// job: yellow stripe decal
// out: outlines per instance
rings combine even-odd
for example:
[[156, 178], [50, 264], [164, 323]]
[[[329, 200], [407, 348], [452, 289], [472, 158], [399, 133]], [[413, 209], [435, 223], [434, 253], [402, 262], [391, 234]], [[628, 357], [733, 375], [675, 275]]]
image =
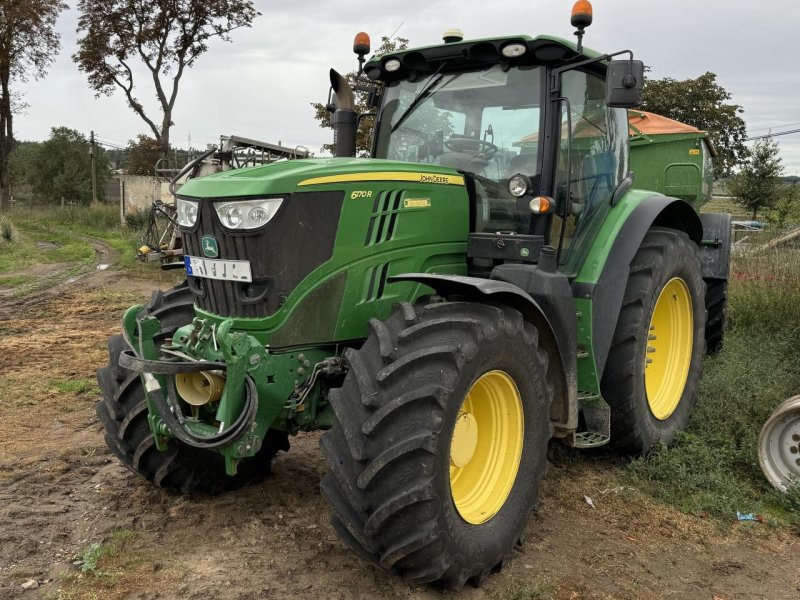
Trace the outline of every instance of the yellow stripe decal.
[[431, 173], [395, 172], [365, 172], [319, 177], [305, 180], [300, 182], [297, 186], [302, 186], [349, 182], [382, 181], [407, 181], [419, 183], [423, 183], [447, 185], [464, 185], [464, 177], [460, 175], [452, 175]]

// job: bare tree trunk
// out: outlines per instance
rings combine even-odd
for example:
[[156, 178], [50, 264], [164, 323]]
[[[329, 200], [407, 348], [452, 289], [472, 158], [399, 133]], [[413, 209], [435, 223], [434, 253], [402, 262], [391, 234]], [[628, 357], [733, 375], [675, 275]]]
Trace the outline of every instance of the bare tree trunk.
[[171, 117], [171, 111], [165, 108], [164, 111], [161, 129], [160, 143], [162, 148], [161, 152], [163, 157], [167, 157], [170, 149], [170, 139]]
[[7, 64], [1, 64], [0, 69], [0, 210], [6, 210], [10, 208], [11, 202], [11, 196], [9, 172], [9, 156], [13, 142], [13, 128], [11, 104], [9, 89], [10, 70]]

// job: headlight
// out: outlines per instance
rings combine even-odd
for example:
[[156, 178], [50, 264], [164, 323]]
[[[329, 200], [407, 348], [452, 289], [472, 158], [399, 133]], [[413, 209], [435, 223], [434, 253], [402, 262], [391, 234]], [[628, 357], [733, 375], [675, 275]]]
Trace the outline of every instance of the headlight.
[[508, 189], [512, 196], [517, 197], [521, 197], [528, 193], [530, 186], [530, 180], [524, 175], [520, 174], [516, 174], [509, 179], [508, 185]]
[[185, 227], [193, 227], [197, 221], [199, 202], [178, 198], [176, 202], [177, 218], [178, 225]]
[[508, 58], [513, 58], [518, 57], [526, 53], [527, 47], [525, 44], [513, 42], [503, 47], [501, 51], [502, 55]]
[[215, 204], [215, 208], [222, 224], [229, 229], [255, 229], [269, 222], [276, 213], [283, 202], [283, 198], [238, 201]]
[[384, 65], [384, 69], [388, 72], [394, 72], [399, 70], [401, 66], [401, 62], [397, 59], [393, 58], [386, 61]]

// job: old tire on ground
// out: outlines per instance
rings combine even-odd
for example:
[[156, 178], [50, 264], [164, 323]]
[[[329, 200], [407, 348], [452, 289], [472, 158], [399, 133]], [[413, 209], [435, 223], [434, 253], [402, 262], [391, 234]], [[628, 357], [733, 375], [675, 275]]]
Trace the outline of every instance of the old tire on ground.
[[671, 444], [676, 432], [685, 427], [695, 403], [704, 352], [706, 314], [704, 298], [705, 290], [695, 244], [683, 232], [653, 227], [646, 235], [630, 266], [630, 271], [622, 306], [602, 380], [602, 392], [611, 407], [611, 441], [620, 452], [631, 454], [645, 454], [657, 443]]
[[705, 332], [706, 346], [706, 350], [707, 354], [714, 354], [719, 352], [722, 348], [727, 323], [726, 319], [728, 288], [728, 281], [723, 279], [708, 279], [706, 282], [706, 289], [705, 304], [707, 312], [707, 319]]
[[544, 472], [550, 429], [548, 413], [551, 392], [546, 380], [548, 357], [538, 344], [538, 331], [516, 311], [507, 307], [467, 302], [442, 302], [423, 306], [401, 303], [387, 321], [370, 320], [370, 335], [360, 350], [349, 349], [345, 355], [350, 368], [342, 387], [331, 391], [330, 397], [335, 413], [333, 427], [321, 437], [321, 446], [331, 468], [320, 485], [334, 512], [332, 522], [339, 535], [363, 557], [412, 581], [459, 589], [468, 580], [476, 586], [494, 569], [499, 569], [516, 542], [521, 543], [527, 517], [537, 501], [540, 480]]
[[[109, 340], [109, 364], [99, 370], [97, 376], [103, 397], [96, 405], [96, 412], [105, 429], [105, 438], [108, 446], [127, 468], [162, 487], [175, 489], [184, 493], [199, 492], [212, 494], [235, 488], [266, 475], [269, 471], [271, 458], [280, 450], [289, 450], [287, 433], [270, 430], [258, 455], [239, 464], [237, 476], [226, 476], [222, 454], [190, 447], [171, 439], [165, 452], [157, 450], [147, 419], [148, 413], [140, 375], [118, 366], [119, 356], [128, 346], [122, 335], [114, 335]], [[194, 316], [192, 293], [184, 284], [166, 292], [155, 291], [145, 313], [159, 319], [163, 329], [156, 341], [168, 338], [178, 327], [188, 324]]]

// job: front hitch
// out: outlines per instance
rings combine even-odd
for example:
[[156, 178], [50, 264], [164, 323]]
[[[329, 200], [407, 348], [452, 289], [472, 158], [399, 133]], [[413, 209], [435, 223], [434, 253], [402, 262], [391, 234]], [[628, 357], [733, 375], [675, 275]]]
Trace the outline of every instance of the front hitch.
[[[228, 474], [235, 475], [238, 460], [254, 455], [259, 451], [267, 426], [259, 427], [256, 418], [259, 408], [258, 389], [253, 379], [262, 376], [267, 362], [265, 351], [255, 338], [243, 333], [229, 331], [233, 322], [223, 321], [214, 333], [214, 340], [225, 362], [193, 360], [190, 356], [157, 345], [155, 338], [162, 328], [158, 319], [148, 316], [138, 318], [142, 308], [137, 306], [126, 311], [123, 321], [123, 330], [131, 349], [121, 353], [119, 365], [140, 374], [143, 380], [149, 414], [148, 419], [158, 450], [166, 450], [169, 439], [174, 438], [187, 445], [198, 448], [218, 451], [224, 455]], [[197, 374], [205, 372], [225, 373], [224, 385], [213, 418], [207, 413], [204, 419], [184, 414], [175, 382], [175, 375]]]

